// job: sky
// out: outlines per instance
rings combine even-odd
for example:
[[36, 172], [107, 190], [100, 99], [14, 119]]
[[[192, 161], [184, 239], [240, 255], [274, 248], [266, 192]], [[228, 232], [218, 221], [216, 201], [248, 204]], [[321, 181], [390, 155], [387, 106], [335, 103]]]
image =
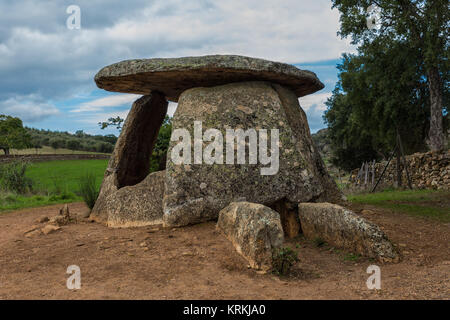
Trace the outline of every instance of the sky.
[[[144, 58], [196, 56], [212, 54], [236, 54], [293, 64], [301, 69], [313, 71], [326, 86], [323, 90], [300, 99], [300, 103], [307, 115], [310, 127], [313, 133], [325, 126], [322, 119], [326, 99], [330, 96], [337, 80], [336, 66], [343, 52], [355, 52], [348, 39], [341, 39], [337, 34], [339, 27], [339, 13], [331, 8], [331, 0], [229, 0], [225, 1], [201, 0], [39, 0], [1, 0], [0, 6], [0, 114], [19, 116], [27, 127], [73, 132], [80, 130], [93, 134], [117, 134], [117, 130], [112, 128], [101, 130], [97, 123], [116, 116], [125, 117], [137, 95], [107, 92], [96, 87], [93, 76], [103, 67], [122, 60]], [[67, 20], [73, 12], [66, 13], [69, 5], [77, 5], [80, 9], [80, 29], [67, 28]], [[169, 103], [170, 116], [176, 109], [176, 103]]]

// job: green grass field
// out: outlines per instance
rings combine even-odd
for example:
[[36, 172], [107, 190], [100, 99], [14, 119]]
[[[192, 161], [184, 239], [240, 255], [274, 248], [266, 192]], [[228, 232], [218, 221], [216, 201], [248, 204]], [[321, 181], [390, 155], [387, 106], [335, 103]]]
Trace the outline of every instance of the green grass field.
[[27, 176], [33, 180], [33, 194], [25, 195], [18, 195], [7, 192], [0, 192], [0, 211], [12, 210], [16, 209], [77, 201], [83, 201], [78, 193], [80, 180], [86, 172], [91, 172], [95, 175], [97, 188], [99, 189], [107, 164], [108, 160], [66, 160], [62, 161], [54, 161], [35, 163], [30, 164], [26, 172]]
[[348, 200], [354, 203], [366, 204], [393, 210], [393, 211], [405, 213], [411, 215], [432, 218], [444, 222], [450, 222], [450, 192], [446, 191], [424, 190], [406, 190], [402, 191], [398, 190], [388, 190], [382, 192], [352, 195], [348, 195]]
[[77, 192], [80, 179], [85, 172], [93, 172], [96, 177], [96, 182], [99, 188], [107, 165], [108, 160], [104, 159], [100, 160], [67, 160], [43, 162], [31, 164], [27, 171], [27, 176], [31, 178], [35, 183], [34, 190], [43, 192], [48, 191], [52, 193], [58, 193], [58, 191], [65, 190], [75, 193]]

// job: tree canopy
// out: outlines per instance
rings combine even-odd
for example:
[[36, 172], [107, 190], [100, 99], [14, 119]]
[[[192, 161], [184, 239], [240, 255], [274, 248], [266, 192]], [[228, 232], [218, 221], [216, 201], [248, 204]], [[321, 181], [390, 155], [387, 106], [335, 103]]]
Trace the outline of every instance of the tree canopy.
[[[351, 37], [353, 44], [359, 45], [360, 54], [374, 53], [377, 49], [381, 53], [387, 54], [397, 62], [393, 54], [403, 53], [392, 47], [400, 47], [407, 50], [418, 61], [412, 64], [419, 70], [421, 79], [427, 84], [430, 111], [427, 141], [431, 150], [438, 150], [443, 148], [445, 144], [443, 116], [448, 110], [449, 56], [449, 43], [450, 9], [448, 0], [332, 0], [333, 6], [339, 10], [341, 14], [340, 18], [341, 26], [339, 33], [342, 37]], [[385, 76], [391, 79], [390, 84], [397, 82], [407, 86], [409, 81], [401, 77], [404, 73]], [[368, 21], [375, 7], [378, 14], [375, 17], [377, 28], [368, 28]], [[394, 67], [394, 60], [390, 65]], [[380, 64], [380, 69], [384, 67]]]
[[22, 149], [32, 147], [30, 135], [26, 131], [23, 126], [22, 120], [16, 117], [5, 115], [0, 115], [0, 148], [8, 155], [10, 149]]
[[331, 98], [326, 103], [328, 107], [323, 118], [328, 125], [330, 138], [333, 144], [335, 156], [333, 162], [342, 168], [349, 170], [360, 166], [361, 162], [376, 159], [385, 158], [395, 145], [396, 133], [399, 132], [407, 153], [425, 150], [425, 139], [429, 126], [429, 95], [426, 82], [421, 73], [422, 65], [416, 56], [416, 52], [401, 42], [394, 42], [377, 47], [378, 43], [374, 42], [368, 46], [361, 47], [356, 55], [343, 55], [342, 63], [338, 66], [339, 72], [339, 80]]

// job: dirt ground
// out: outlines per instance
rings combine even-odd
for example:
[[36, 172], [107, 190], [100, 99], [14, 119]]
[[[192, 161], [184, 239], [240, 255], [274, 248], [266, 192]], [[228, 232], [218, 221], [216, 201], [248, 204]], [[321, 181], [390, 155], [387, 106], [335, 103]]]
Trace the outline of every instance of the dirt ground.
[[[299, 261], [288, 277], [279, 277], [272, 274], [260, 274], [248, 268], [246, 262], [223, 236], [215, 230], [214, 222], [177, 229], [146, 227], [126, 229], [114, 229], [86, 220], [64, 226], [59, 230], [47, 235], [39, 234], [26, 237], [24, 233], [42, 217], [56, 215], [62, 205], [28, 209], [0, 214], [0, 299], [450, 299], [450, 251], [449, 247], [450, 225], [365, 206], [352, 206], [356, 213], [369, 208], [362, 215], [379, 225], [399, 248], [403, 258], [399, 264], [380, 264], [365, 258], [356, 258], [327, 246], [319, 247], [301, 237], [289, 241], [288, 245], [298, 251]], [[366, 285], [367, 275], [366, 270], [372, 263], [381, 267], [381, 290], [369, 290]], [[68, 265], [78, 265], [81, 270], [81, 290], [69, 290], [66, 286]], [[68, 205], [72, 214], [86, 210], [84, 204], [75, 203]]]

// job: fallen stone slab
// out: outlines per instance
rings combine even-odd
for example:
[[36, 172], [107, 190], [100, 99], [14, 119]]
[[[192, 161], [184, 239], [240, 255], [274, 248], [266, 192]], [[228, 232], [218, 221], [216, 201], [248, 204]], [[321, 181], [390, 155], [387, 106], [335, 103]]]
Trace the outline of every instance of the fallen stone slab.
[[105, 67], [99, 71], [95, 77], [95, 81], [98, 87], [109, 91], [140, 94], [147, 94], [153, 91], [162, 92], [169, 100], [177, 102], [181, 93], [188, 89], [198, 87], [211, 87], [229, 83], [249, 81], [266, 81], [282, 85], [292, 89], [298, 98], [321, 90], [324, 86], [313, 72], [298, 69], [293, 65], [237, 55], [210, 55], [195, 57], [169, 58], [139, 59], [122, 61]]
[[398, 262], [399, 256], [397, 251], [381, 229], [376, 225], [357, 215], [351, 211], [335, 204], [327, 203], [300, 203], [298, 207], [298, 212], [302, 230], [305, 237], [310, 240], [321, 239], [333, 246], [345, 249], [360, 255], [376, 259], [381, 262]]
[[245, 202], [233, 202], [225, 208], [220, 211], [217, 226], [233, 244], [239, 254], [246, 258], [252, 268], [260, 270], [268, 270], [272, 268], [272, 258], [273, 250], [281, 247], [284, 240], [283, 230], [281, 224], [279, 214], [268, 207], [260, 204]]

